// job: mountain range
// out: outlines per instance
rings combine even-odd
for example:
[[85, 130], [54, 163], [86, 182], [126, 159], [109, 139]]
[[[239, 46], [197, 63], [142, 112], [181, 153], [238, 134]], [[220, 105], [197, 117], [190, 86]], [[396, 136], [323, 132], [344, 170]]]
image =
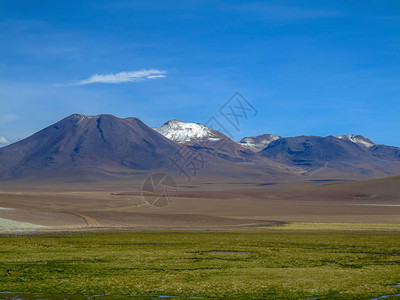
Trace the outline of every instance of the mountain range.
[[70, 182], [117, 180], [124, 180], [158, 170], [167, 171], [182, 176], [199, 176], [205, 178], [258, 178], [278, 180], [288, 178], [294, 179], [306, 176], [316, 178], [374, 178], [400, 174], [400, 148], [374, 144], [371, 140], [359, 135], [346, 135], [322, 137], [314, 136], [282, 137], [270, 134], [244, 138], [236, 143], [222, 133], [197, 123], [186, 123], [176, 120], [171, 120], [157, 128], [150, 128], [137, 118], [120, 118], [110, 115], [89, 116], [74, 114], [20, 141], [0, 148], [0, 180], [28, 179], [33, 180], [56, 180]]

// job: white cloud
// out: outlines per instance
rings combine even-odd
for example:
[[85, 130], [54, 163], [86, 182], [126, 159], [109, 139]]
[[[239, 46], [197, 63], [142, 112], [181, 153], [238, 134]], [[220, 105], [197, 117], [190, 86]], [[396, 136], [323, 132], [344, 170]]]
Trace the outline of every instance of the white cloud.
[[160, 78], [164, 78], [167, 76], [163, 75], [151, 75], [146, 78], [148, 79], [153, 79]]
[[[107, 74], [97, 74], [93, 75], [86, 79], [81, 80], [73, 84], [66, 84], [69, 85], [86, 85], [96, 83], [109, 83], [114, 84], [130, 82], [137, 82], [152, 79], [166, 78], [166, 71], [162, 71], [155, 69], [150, 69], [148, 70], [144, 69], [136, 71], [132, 71]], [[66, 86], [64, 85], [57, 85], [60, 86]]]

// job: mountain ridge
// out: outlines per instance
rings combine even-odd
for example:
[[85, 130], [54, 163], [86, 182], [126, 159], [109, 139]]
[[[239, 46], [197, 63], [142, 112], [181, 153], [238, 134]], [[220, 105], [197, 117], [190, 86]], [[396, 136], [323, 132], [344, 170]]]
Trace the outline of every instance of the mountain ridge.
[[265, 148], [273, 141], [282, 138], [281, 136], [270, 134], [262, 134], [256, 136], [246, 137], [242, 138], [238, 143], [244, 146], [245, 146], [259, 150], [261, 150]]
[[[103, 165], [110, 167], [135, 167], [142, 170], [154, 167], [162, 167], [168, 164], [168, 156], [179, 150], [179, 146], [157, 133], [137, 118], [129, 118], [121, 119], [107, 114], [92, 116], [86, 116], [78, 114], [73, 114], [47, 127], [25, 139], [7, 146], [0, 149], [0, 178], [8, 177], [13, 178], [24, 177], [37, 171], [72, 168], [79, 166], [86, 167]], [[148, 156], [148, 160], [139, 159], [141, 155]], [[151, 146], [157, 143], [157, 148]]]
[[[0, 180], [11, 180], [47, 174], [57, 174], [62, 177], [67, 175], [78, 181], [80, 175], [88, 177], [118, 177], [160, 170], [182, 174], [182, 167], [170, 163], [176, 159], [186, 159], [180, 151], [202, 156], [207, 165], [206, 170], [202, 170], [202, 176], [212, 178], [246, 177], [257, 176], [261, 178], [280, 178], [301, 176], [347, 178], [351, 177], [362, 178], [373, 178], [400, 174], [400, 148], [383, 145], [370, 144], [372, 140], [356, 135], [343, 135], [339, 138], [334, 136], [322, 137], [315, 136], [281, 137], [267, 134], [253, 137], [253, 140], [245, 140], [246, 145], [236, 142], [219, 132], [197, 123], [186, 123], [173, 119], [163, 124], [163, 130], [151, 128], [135, 117], [121, 118], [106, 114], [90, 116], [79, 114], [73, 114], [16, 143], [0, 148]], [[262, 149], [251, 149], [247, 144], [252, 141], [268, 145]], [[190, 162], [184, 161], [185, 168]], [[193, 168], [195, 176], [198, 170]]]

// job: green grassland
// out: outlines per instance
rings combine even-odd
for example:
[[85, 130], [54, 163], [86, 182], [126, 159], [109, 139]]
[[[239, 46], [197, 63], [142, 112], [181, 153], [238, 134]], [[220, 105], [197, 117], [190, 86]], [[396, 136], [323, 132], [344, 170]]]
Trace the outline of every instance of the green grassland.
[[88, 295], [155, 296], [167, 295], [187, 297], [191, 296], [269, 299], [367, 299], [383, 295], [400, 293], [400, 287], [395, 287], [400, 281], [400, 231], [393, 230], [369, 231], [334, 230], [322, 225], [320, 230], [306, 231], [301, 224], [289, 229], [254, 229], [247, 231], [145, 231], [141, 232], [49, 234], [0, 238], [0, 291], [73, 295], [81, 294]]

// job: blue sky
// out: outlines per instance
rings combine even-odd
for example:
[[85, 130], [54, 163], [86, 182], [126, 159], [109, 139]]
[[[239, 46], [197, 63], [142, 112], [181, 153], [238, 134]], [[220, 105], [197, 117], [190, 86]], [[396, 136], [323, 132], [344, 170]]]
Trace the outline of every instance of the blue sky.
[[237, 91], [247, 98], [259, 113], [240, 124], [240, 131], [229, 129], [236, 140], [244, 136], [271, 133], [284, 136], [307, 135], [335, 135], [347, 133], [363, 134], [378, 143], [400, 146], [400, 4], [398, 0], [355, 1], [351, 0], [255, 1], [75, 1], [0, 1], [0, 135], [12, 139], [25, 137], [73, 113], [92, 114], [108, 113], [121, 117], [135, 116], [151, 126], [159, 126], [167, 120], [175, 118], [183, 121], [204, 123], [212, 116], [219, 117], [219, 108]]

